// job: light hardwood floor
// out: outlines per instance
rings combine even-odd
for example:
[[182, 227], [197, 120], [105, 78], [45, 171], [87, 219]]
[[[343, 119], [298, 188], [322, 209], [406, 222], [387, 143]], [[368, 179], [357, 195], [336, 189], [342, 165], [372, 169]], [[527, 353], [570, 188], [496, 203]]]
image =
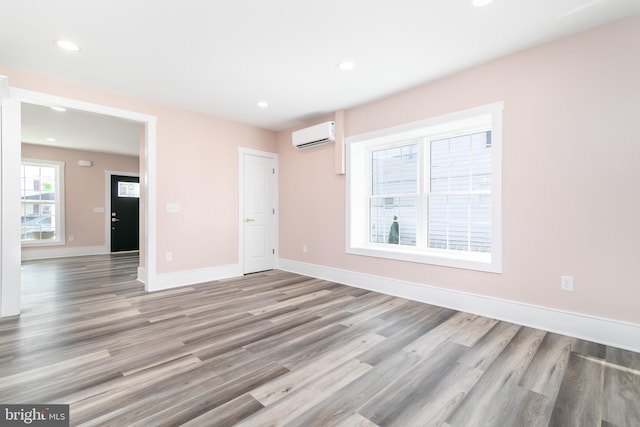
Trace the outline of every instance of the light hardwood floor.
[[123, 426], [351, 426], [640, 426], [640, 354], [503, 322], [279, 271], [261, 273], [239, 278], [147, 294], [135, 279], [137, 256], [126, 255], [75, 258], [23, 263], [23, 315], [0, 321], [0, 403], [70, 403], [72, 425]]

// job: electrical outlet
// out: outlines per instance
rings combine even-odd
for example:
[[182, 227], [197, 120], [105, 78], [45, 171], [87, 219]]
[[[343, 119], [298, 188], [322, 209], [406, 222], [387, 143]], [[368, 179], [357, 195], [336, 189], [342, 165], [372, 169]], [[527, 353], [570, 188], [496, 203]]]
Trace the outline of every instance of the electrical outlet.
[[302, 249], [303, 253], [308, 253], [308, 248], [307, 244], [303, 244]]
[[564, 291], [573, 292], [574, 288], [574, 280], [573, 276], [561, 276], [561, 289]]
[[74, 240], [74, 235], [72, 234], [71, 233], [68, 237], [68, 239], [70, 242]]
[[172, 261], [172, 252], [168, 251], [165, 254], [165, 260], [168, 262]]

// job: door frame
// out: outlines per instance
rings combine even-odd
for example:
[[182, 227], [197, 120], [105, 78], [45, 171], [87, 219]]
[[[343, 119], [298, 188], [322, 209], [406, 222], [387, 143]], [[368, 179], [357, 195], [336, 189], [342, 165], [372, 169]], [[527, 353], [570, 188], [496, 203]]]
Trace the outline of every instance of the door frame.
[[157, 244], [155, 231], [157, 222], [156, 193], [156, 126], [157, 120], [155, 116], [89, 102], [9, 86], [10, 98], [2, 101], [2, 165], [1, 176], [2, 192], [1, 199], [2, 207], [1, 230], [0, 235], [2, 275], [0, 286], [0, 318], [20, 314], [20, 278], [21, 254], [20, 233], [15, 224], [19, 224], [20, 219], [19, 208], [19, 188], [15, 177], [19, 175], [21, 144], [21, 114], [20, 107], [23, 102], [46, 106], [55, 105], [68, 108], [127, 119], [142, 124], [144, 128], [144, 147], [140, 147], [141, 167], [145, 174], [140, 185], [144, 185], [144, 231], [141, 230], [145, 249], [144, 257], [138, 269], [138, 280], [145, 284], [145, 291], [153, 290], [157, 282], [156, 265]]
[[271, 216], [272, 220], [270, 225], [272, 236], [272, 240], [275, 251], [273, 258], [273, 263], [272, 268], [277, 268], [279, 263], [279, 212], [278, 179], [279, 175], [278, 160], [278, 154], [249, 148], [238, 147], [239, 175], [239, 181], [238, 236], [238, 262], [242, 274], [245, 274], [244, 251], [244, 159], [247, 155], [252, 156], [268, 158], [272, 160], [275, 173], [271, 175], [273, 180], [271, 188], [273, 188], [272, 201], [275, 208], [275, 214]]
[[[113, 175], [120, 176], [136, 177], [140, 178], [140, 174], [133, 172], [125, 172], [106, 170], [105, 173], [105, 244], [104, 248], [107, 253], [112, 253], [111, 250], [111, 179]], [[142, 208], [142, 196], [140, 199], [140, 208]], [[138, 219], [139, 223], [140, 219]]]
[[20, 223], [20, 187], [16, 178], [20, 176], [21, 146], [20, 102], [13, 94], [7, 78], [0, 75], [0, 175], [0, 317], [16, 316], [20, 314], [21, 243], [20, 230], [16, 225]]

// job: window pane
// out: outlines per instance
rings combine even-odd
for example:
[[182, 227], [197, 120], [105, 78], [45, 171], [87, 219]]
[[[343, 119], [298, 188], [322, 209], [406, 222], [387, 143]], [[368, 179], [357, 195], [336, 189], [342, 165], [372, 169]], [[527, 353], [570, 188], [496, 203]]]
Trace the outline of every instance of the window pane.
[[428, 205], [427, 244], [429, 248], [469, 251], [476, 252], [491, 252], [490, 236], [491, 220], [491, 195], [483, 195], [429, 196]]
[[21, 164], [21, 196], [22, 204], [21, 227], [21, 240], [46, 240], [57, 239], [56, 220], [57, 182], [57, 166], [26, 164]]
[[491, 130], [486, 132], [481, 132], [471, 135], [471, 143], [473, 155], [473, 158], [478, 159], [481, 155], [486, 157], [488, 159], [491, 157], [490, 150], [492, 146], [491, 139]]
[[471, 223], [477, 223], [490, 224], [491, 220], [491, 195], [472, 195], [471, 198]]
[[458, 192], [469, 191], [470, 187], [470, 167], [469, 163], [455, 163], [451, 165], [449, 170], [450, 178], [450, 191], [454, 192]]
[[428, 247], [461, 251], [490, 252], [491, 206], [491, 132], [481, 132], [452, 138], [431, 141], [430, 186], [430, 192], [428, 196], [427, 241]]
[[468, 246], [469, 228], [467, 224], [449, 224], [449, 242], [448, 249], [455, 250], [464, 251], [468, 251]]
[[449, 142], [448, 138], [443, 140], [438, 140], [431, 143], [430, 155], [431, 159], [431, 167], [444, 166], [449, 166]]
[[470, 251], [474, 252], [491, 253], [490, 225], [472, 224], [471, 227]]
[[390, 198], [372, 198], [370, 203], [370, 220], [371, 228], [370, 241], [373, 243], [386, 243], [412, 246], [416, 246], [416, 230], [417, 218], [416, 197]]
[[468, 165], [470, 161], [471, 135], [465, 135], [450, 139], [450, 163], [455, 164], [459, 164]]
[[29, 165], [24, 165], [24, 175], [27, 179], [32, 178], [39, 177], [40, 175], [40, 168], [39, 166]]
[[473, 165], [472, 166], [472, 191], [490, 191], [491, 187], [491, 131], [487, 132], [483, 132], [472, 135], [472, 141], [471, 145]]
[[435, 166], [431, 168], [430, 191], [433, 193], [443, 193], [449, 191], [449, 168], [446, 166]]
[[469, 196], [449, 196], [448, 199], [448, 216], [449, 222], [462, 223], [468, 223], [469, 219]]
[[447, 227], [446, 223], [434, 222], [430, 222], [428, 225], [428, 247], [431, 248], [443, 249], [447, 249]]
[[50, 195], [48, 196], [43, 197], [43, 199], [52, 200], [55, 198], [51, 196], [55, 194], [56, 188], [55, 182], [55, 178], [42, 177], [41, 182], [41, 190], [40, 190], [42, 194], [46, 194]]
[[56, 239], [56, 234], [55, 228], [56, 220], [56, 216], [55, 205], [51, 204], [44, 204], [30, 203], [22, 205], [22, 210], [21, 223], [22, 227], [21, 236], [22, 240], [41, 240]]
[[22, 200], [55, 200], [56, 186], [56, 168], [54, 167], [27, 165], [23, 165], [21, 169], [23, 173], [21, 181], [22, 187]]
[[430, 192], [452, 192], [491, 191], [491, 132], [481, 132], [474, 134], [466, 135], [453, 138], [431, 141], [430, 146], [431, 160], [430, 158]]
[[418, 149], [417, 144], [413, 144], [404, 146], [372, 151], [372, 195], [412, 193], [416, 193], [417, 189], [417, 170], [418, 158], [417, 153]]
[[471, 186], [472, 191], [491, 191], [491, 161], [474, 161], [471, 170]]
[[135, 182], [122, 182], [118, 181], [118, 197], [133, 198], [140, 198], [140, 190], [139, 183]]
[[448, 221], [447, 210], [447, 196], [431, 196], [428, 200], [428, 222], [434, 222], [445, 223]]

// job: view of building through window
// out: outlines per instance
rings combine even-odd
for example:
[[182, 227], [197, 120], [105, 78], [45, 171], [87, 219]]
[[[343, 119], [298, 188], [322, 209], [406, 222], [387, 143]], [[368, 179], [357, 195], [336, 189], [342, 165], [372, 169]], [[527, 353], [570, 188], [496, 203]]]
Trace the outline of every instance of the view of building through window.
[[430, 142], [430, 150], [428, 206], [428, 247], [461, 251], [480, 252], [491, 252], [491, 132], [488, 131], [445, 139]]
[[[399, 146], [371, 151], [370, 242], [416, 246], [418, 238], [419, 199], [424, 199], [427, 215], [422, 219], [428, 248], [476, 252], [491, 252], [491, 132], [487, 131], [430, 141], [426, 139]], [[425, 183], [420, 182], [419, 168], [425, 168]], [[419, 152], [423, 152], [423, 158], [419, 157]], [[421, 151], [419, 144], [424, 144]]]
[[[416, 246], [417, 203], [418, 181], [418, 143], [373, 151], [371, 161], [372, 174], [371, 178], [372, 186], [370, 205], [371, 243], [388, 243], [412, 246]], [[397, 240], [393, 235], [392, 226], [399, 229]], [[399, 225], [394, 226], [394, 221]], [[398, 227], [401, 222], [402, 227]]]
[[54, 164], [46, 164], [28, 163], [22, 162], [21, 167], [21, 237], [22, 241], [51, 240], [59, 239], [57, 222], [59, 194], [58, 187], [59, 166]]

